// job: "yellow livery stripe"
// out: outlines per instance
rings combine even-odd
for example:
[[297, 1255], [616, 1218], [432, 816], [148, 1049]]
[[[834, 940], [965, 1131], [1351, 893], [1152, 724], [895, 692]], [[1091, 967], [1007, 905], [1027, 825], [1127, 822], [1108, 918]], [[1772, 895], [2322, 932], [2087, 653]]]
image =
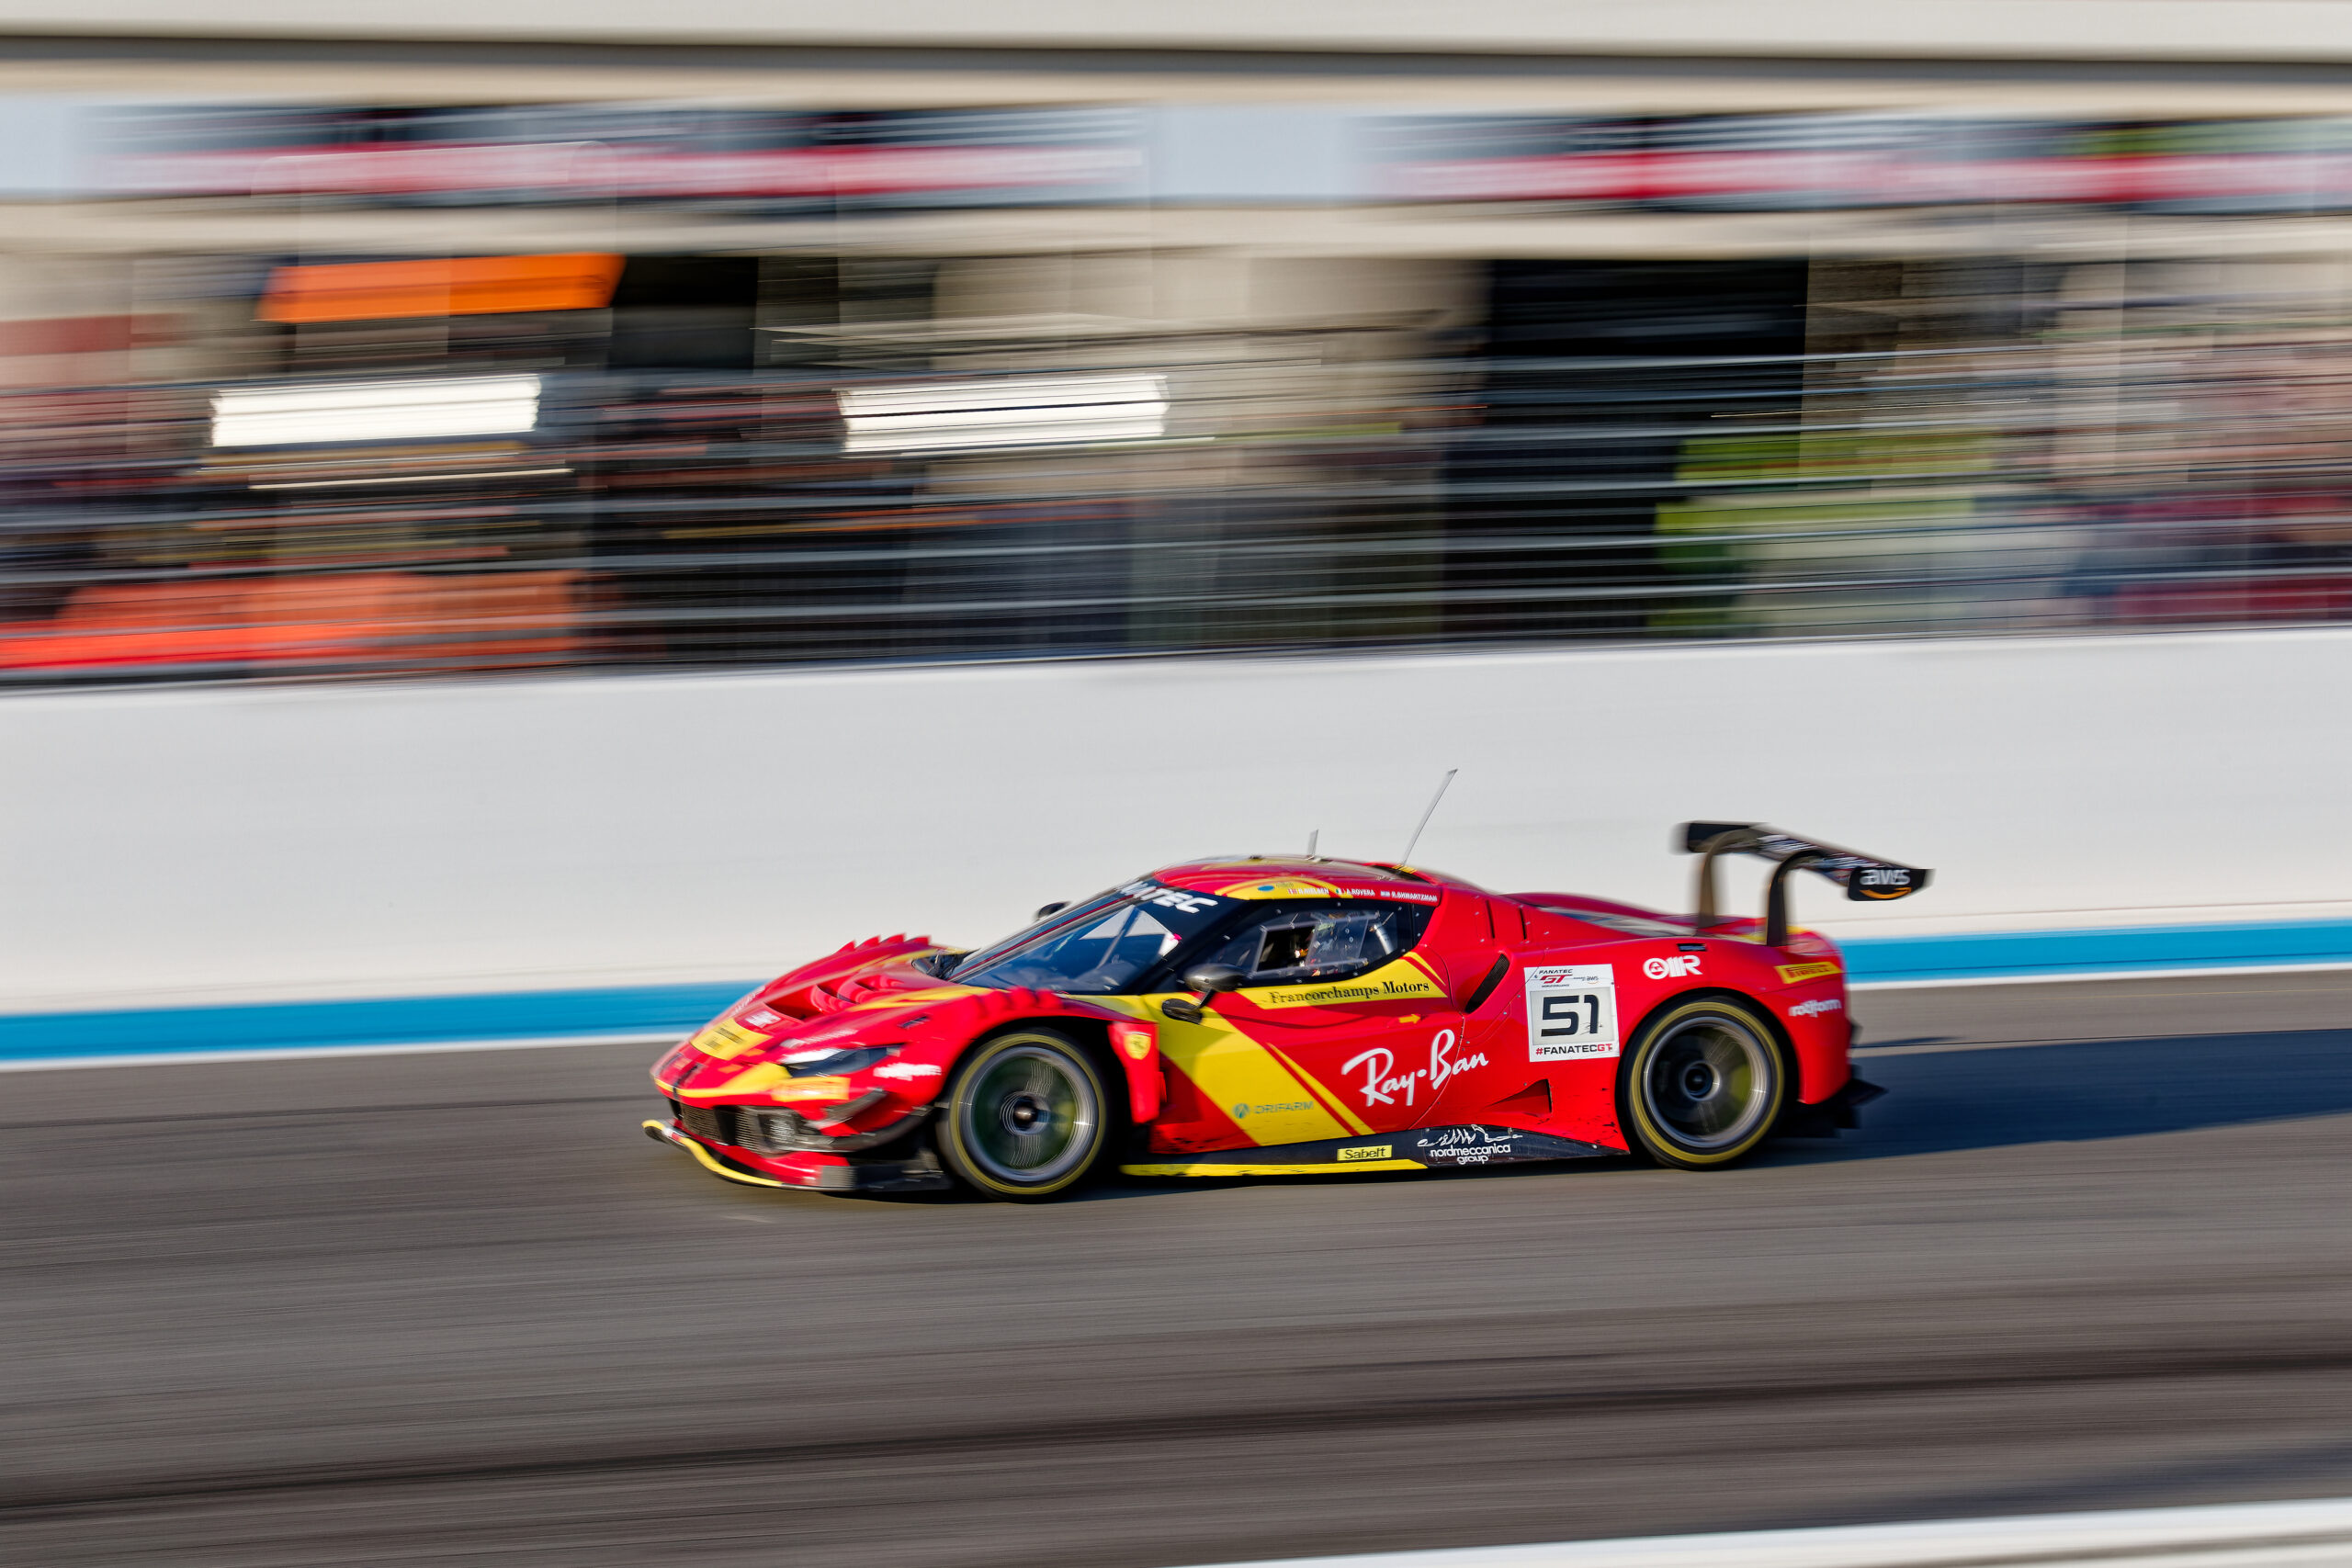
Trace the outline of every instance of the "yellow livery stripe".
[[692, 1037], [690, 1043], [704, 1054], [718, 1059], [726, 1060], [764, 1043], [768, 1038], [765, 1033], [741, 1026], [729, 1019], [722, 1019], [707, 1025]]
[[1345, 1125], [1352, 1136], [1366, 1136], [1372, 1133], [1371, 1127], [1346, 1107], [1345, 1103], [1289, 1055], [1277, 1047], [1266, 1046], [1314, 1096], [1325, 1111]]
[[1204, 1011], [1201, 1024], [1166, 1023], [1159, 1030], [1162, 1056], [1259, 1145], [1299, 1143], [1362, 1135], [1363, 1124], [1344, 1122], [1326, 1108], [1325, 1099], [1308, 1087], [1273, 1053], [1212, 1011]]
[[787, 1071], [783, 1066], [774, 1063], [761, 1063], [752, 1066], [723, 1082], [698, 1087], [682, 1086], [676, 1092], [681, 1099], [705, 1098], [721, 1095], [741, 1095], [764, 1091], [787, 1080]]

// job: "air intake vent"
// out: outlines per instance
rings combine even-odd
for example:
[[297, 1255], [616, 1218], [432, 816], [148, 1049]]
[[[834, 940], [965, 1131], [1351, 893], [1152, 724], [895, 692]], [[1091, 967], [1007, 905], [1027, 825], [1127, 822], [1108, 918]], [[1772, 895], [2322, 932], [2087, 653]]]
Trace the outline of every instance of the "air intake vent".
[[736, 1146], [736, 1108], [729, 1106], [710, 1107], [690, 1105], [673, 1100], [672, 1104], [679, 1124], [691, 1134], [702, 1140]]

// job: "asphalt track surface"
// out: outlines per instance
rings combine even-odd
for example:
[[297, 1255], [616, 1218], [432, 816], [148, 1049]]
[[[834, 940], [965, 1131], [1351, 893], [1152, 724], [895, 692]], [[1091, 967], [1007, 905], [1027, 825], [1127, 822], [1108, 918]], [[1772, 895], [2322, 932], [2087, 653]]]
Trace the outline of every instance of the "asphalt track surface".
[[1862, 1069], [1894, 1090], [1860, 1135], [1786, 1145], [1744, 1169], [1689, 1175], [1613, 1162], [1443, 1175], [1118, 1186], [1053, 1207], [778, 1194], [725, 1185], [639, 1135], [645, 1051], [591, 1048], [25, 1073], [0, 1077], [0, 1560], [15, 1564], [326, 1565], [1169, 1565], [1316, 1553], [2352, 1494], [2352, 976], [2304, 975], [1871, 993], [1857, 1007], [1877, 1050]]

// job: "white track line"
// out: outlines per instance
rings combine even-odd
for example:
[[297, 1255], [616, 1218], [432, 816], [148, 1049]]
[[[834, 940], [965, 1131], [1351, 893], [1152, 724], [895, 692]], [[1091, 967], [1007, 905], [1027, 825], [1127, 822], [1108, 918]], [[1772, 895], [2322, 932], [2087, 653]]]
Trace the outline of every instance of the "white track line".
[[2195, 978], [2235, 975], [2272, 975], [2352, 970], [2352, 961], [2287, 964], [2226, 964], [2160, 969], [2109, 968], [2035, 974], [1849, 982], [1849, 991], [1934, 988], [2143, 979]]
[[216, 1064], [600, 1045], [665, 1045], [676, 1043], [691, 1031], [679, 1030], [658, 1033], [599, 1034], [454, 1042], [126, 1054], [96, 1056], [0, 1060], [0, 1073], [54, 1069]]
[[[666, 1044], [684, 1038], [689, 1028], [657, 1033], [587, 1034], [553, 1037], [341, 1046], [308, 1046], [213, 1051], [158, 1052], [91, 1056], [0, 1060], [0, 1072], [291, 1060], [608, 1044]], [[2229, 976], [2314, 973], [2352, 970], [2352, 962], [2283, 965], [2231, 965], [2157, 970], [2103, 970], [2022, 976], [2004, 976], [1849, 983], [1852, 992], [2152, 979], [2208, 978]], [[2013, 1043], [2018, 1044], [2068, 1043], [2055, 1041]], [[1867, 1047], [1856, 1055], [1873, 1054]], [[1927, 1054], [1924, 1049], [1903, 1054]]]
[[2340, 1568], [2352, 1564], [2352, 1498], [1705, 1535], [1673, 1536], [1359, 1555], [1233, 1565], [1229, 1568], [1957, 1568], [2057, 1567], [2078, 1564], [2107, 1568]]

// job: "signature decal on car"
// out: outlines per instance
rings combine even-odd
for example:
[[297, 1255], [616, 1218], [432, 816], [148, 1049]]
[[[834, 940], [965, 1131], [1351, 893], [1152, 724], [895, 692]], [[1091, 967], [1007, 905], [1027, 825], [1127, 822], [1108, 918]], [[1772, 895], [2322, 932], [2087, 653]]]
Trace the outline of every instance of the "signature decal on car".
[[1433, 1163], [1454, 1165], [1484, 1165], [1497, 1158], [1508, 1158], [1513, 1154], [1519, 1138], [1511, 1130], [1468, 1125], [1441, 1129], [1434, 1134], [1418, 1138], [1416, 1146]]

